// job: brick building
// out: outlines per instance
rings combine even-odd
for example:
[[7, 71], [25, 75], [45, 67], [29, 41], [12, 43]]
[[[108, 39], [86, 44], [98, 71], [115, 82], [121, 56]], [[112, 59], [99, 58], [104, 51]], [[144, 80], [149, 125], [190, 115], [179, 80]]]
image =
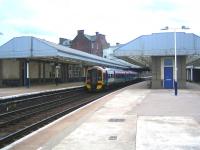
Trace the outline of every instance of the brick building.
[[97, 55], [102, 57], [103, 55], [103, 49], [110, 47], [109, 46], [109, 42], [108, 44], [105, 38], [105, 35], [101, 34], [100, 35], [97, 31], [96, 33], [97, 34], [92, 36], [84, 34], [84, 30], [78, 30], [77, 36], [71, 41], [71, 48], [76, 49], [92, 54]]
[[71, 40], [69, 39], [63, 38], [59, 38], [59, 44], [67, 47], [71, 47]]

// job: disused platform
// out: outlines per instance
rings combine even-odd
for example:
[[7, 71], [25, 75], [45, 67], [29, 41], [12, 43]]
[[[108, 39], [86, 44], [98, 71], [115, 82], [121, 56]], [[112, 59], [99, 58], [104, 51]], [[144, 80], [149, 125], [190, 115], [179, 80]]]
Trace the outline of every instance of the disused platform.
[[29, 149], [45, 150], [49, 149], [56, 150], [75, 150], [79, 149], [84, 150], [92, 149], [99, 150], [145, 150], [149, 149], [158, 150], [163, 149], [167, 150], [192, 149], [198, 149], [200, 146], [200, 115], [200, 86], [196, 84], [187, 83], [188, 89], [180, 89], [178, 95], [179, 96], [174, 96], [174, 90], [153, 90], [147, 88], [147, 82], [145, 81], [125, 88], [110, 94], [70, 114], [65, 116], [50, 124], [4, 148], [5, 149], [25, 150]]
[[33, 85], [30, 87], [29, 88], [25, 87], [18, 87], [4, 88], [0, 88], [0, 100], [3, 99], [11, 97], [15, 97], [24, 95], [28, 95], [38, 93], [44, 92], [57, 90], [64, 89], [79, 87], [80, 87], [84, 86], [84, 82], [71, 82], [67, 83], [64, 83], [56, 85], [54, 84], [38, 85]]

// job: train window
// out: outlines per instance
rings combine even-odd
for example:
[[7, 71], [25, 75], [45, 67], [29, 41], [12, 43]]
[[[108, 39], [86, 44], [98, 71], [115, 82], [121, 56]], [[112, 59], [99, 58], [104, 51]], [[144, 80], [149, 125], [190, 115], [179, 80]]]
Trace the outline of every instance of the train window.
[[98, 80], [102, 80], [102, 73], [99, 69], [98, 72]]
[[91, 70], [88, 70], [87, 74], [87, 78], [90, 78], [91, 76]]
[[104, 80], [107, 80], [108, 78], [108, 73], [106, 73], [108, 72], [104, 73]]

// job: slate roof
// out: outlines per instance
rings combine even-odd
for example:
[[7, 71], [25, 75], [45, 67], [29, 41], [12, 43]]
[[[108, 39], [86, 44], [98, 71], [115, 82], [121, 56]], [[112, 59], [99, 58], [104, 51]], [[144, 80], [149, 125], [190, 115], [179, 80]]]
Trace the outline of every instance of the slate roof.
[[96, 35], [91, 36], [86, 34], [83, 35], [89, 40], [93, 42], [95, 42], [97, 37]]

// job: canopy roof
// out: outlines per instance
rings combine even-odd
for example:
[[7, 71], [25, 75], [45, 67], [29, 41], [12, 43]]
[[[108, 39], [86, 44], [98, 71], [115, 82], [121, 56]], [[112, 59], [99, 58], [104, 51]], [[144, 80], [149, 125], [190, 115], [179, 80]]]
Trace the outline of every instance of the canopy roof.
[[[144, 63], [149, 63], [149, 56], [174, 56], [174, 50], [175, 46], [174, 37], [174, 32], [166, 32], [162, 33], [154, 33], [150, 35], [144, 35], [137, 38], [131, 41], [115, 50], [114, 55], [117, 57], [134, 62], [136, 62], [139, 64], [145, 65], [149, 65]], [[176, 32], [176, 43], [177, 55], [184, 55], [188, 56], [199, 55], [200, 53], [200, 37], [192, 33], [178, 32]]]
[[131, 67], [126, 64], [120, 62], [114, 61], [97, 56], [90, 54], [84, 52], [60, 45], [41, 39], [33, 37], [27, 36], [23, 36], [25, 37], [17, 37], [12, 39], [0, 47], [0, 59], [19, 58], [40, 58], [51, 59], [55, 58], [64, 61], [69, 61], [73, 62], [74, 61], [78, 63], [82, 63], [83, 62], [92, 65], [102, 65], [111, 67], [115, 67], [126, 68]]
[[[149, 56], [159, 56], [174, 55], [174, 33], [172, 32], [169, 32], [165, 33], [154, 33], [150, 35], [144, 35], [137, 38], [133, 40], [122, 46], [115, 51], [115, 56], [128, 56], [132, 55], [134, 56], [138, 55]], [[200, 37], [196, 35], [191, 33], [177, 32], [176, 35], [176, 41], [177, 55], [189, 55], [200, 54]]]

